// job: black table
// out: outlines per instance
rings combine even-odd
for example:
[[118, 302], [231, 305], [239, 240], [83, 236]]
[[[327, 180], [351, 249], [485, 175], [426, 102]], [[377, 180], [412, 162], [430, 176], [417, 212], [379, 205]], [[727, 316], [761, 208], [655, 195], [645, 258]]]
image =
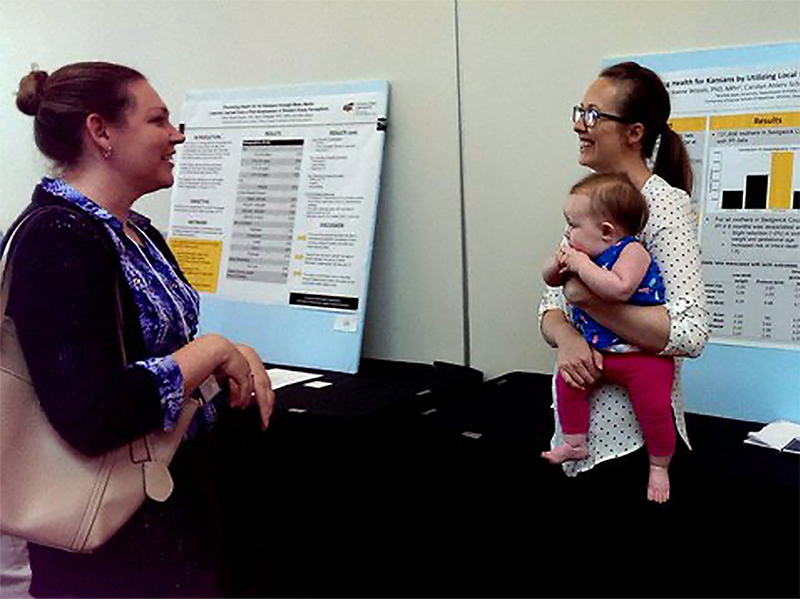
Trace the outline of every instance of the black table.
[[[688, 414], [687, 423], [694, 450], [679, 449], [672, 466], [672, 500], [662, 507], [646, 501], [647, 457], [643, 450], [602, 464], [573, 479], [538, 456], [548, 446], [553, 427], [549, 375], [515, 372], [482, 383], [479, 373], [453, 366], [367, 361], [358, 376], [325, 374], [335, 385], [318, 391], [298, 386], [279, 391], [276, 413], [268, 434], [238, 431], [233, 442], [241, 461], [231, 473], [227, 519], [228, 595], [240, 597], [794, 597], [800, 596], [800, 459], [741, 443], [749, 431], [760, 429], [762, 424]], [[263, 516], [254, 516], [253, 505], [264, 507]]]
[[[386, 518], [396, 511], [394, 490], [407, 484], [399, 473], [405, 463], [401, 427], [407, 416], [438, 402], [482, 387], [481, 372], [442, 362], [427, 364], [363, 359], [357, 375], [318, 371], [331, 386], [315, 389], [299, 384], [276, 390], [276, 406], [268, 431], [263, 433], [255, 426], [256, 414], [238, 415], [227, 425], [225, 448], [230, 457], [223, 517], [227, 533], [224, 589], [230, 597], [308, 597], [356, 595], [375, 586], [376, 564], [382, 562], [380, 547], [393, 537]], [[256, 518], [261, 506], [267, 512]], [[378, 586], [385, 592], [385, 581]]]

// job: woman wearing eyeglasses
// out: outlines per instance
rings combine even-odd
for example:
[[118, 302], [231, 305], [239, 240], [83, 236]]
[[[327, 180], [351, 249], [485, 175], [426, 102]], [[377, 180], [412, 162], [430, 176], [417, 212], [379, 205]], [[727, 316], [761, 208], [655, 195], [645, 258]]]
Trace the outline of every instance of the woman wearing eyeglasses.
[[[571, 322], [566, 303], [584, 310], [590, 317], [642, 351], [676, 357], [671, 399], [676, 428], [688, 446], [680, 381], [681, 357], [698, 357], [708, 339], [708, 323], [696, 230], [696, 219], [690, 204], [692, 176], [688, 155], [680, 137], [668, 125], [671, 107], [668, 92], [657, 74], [631, 61], [605, 68], [587, 90], [581, 104], [573, 109], [574, 130], [580, 140], [579, 163], [599, 173], [625, 172], [647, 201], [650, 217], [639, 238], [661, 268], [666, 290], [666, 304], [659, 306], [640, 306], [602, 301], [576, 277], [569, 278], [561, 288], [547, 288], [539, 306], [540, 327], [546, 341], [558, 350], [556, 374], [568, 385], [582, 390], [598, 383], [590, 396], [590, 425], [586, 458], [563, 463], [562, 468], [570, 477], [589, 470], [599, 463], [631, 453], [645, 444], [627, 393], [620, 387], [602, 382], [602, 355], [588, 344]], [[650, 457], [648, 498], [669, 498], [669, 456]], [[562, 429], [557, 417], [553, 448], [563, 443]]]

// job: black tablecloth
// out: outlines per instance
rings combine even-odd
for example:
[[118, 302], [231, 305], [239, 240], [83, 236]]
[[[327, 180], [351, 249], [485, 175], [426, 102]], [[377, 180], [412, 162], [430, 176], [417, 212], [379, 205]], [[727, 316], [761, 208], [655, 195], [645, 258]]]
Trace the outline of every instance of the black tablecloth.
[[662, 507], [646, 501], [647, 457], [644, 450], [607, 462], [574, 479], [539, 458], [553, 431], [549, 375], [515, 372], [482, 383], [480, 373], [453, 367], [366, 360], [359, 375], [324, 374], [335, 385], [317, 390], [300, 385], [278, 390], [276, 415], [267, 434], [240, 425], [230, 428], [229, 452], [234, 455], [225, 499], [227, 595], [242, 597], [798, 597], [800, 591], [800, 459], [743, 444], [746, 433], [764, 425], [690, 414], [686, 416], [693, 451], [680, 447], [671, 468], [672, 499]]

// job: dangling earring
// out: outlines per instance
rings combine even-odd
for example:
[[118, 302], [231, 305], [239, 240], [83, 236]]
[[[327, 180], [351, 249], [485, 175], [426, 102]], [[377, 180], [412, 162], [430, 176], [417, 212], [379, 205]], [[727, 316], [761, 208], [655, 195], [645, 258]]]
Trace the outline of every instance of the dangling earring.
[[648, 169], [652, 171], [653, 170], [660, 147], [662, 138], [662, 134], [659, 134], [656, 139], [653, 150], [649, 158], [647, 158], [645, 162]]
[[109, 146], [109, 147], [104, 149], [102, 153], [104, 158], [104, 159], [109, 160], [112, 154], [113, 150], [113, 148]]

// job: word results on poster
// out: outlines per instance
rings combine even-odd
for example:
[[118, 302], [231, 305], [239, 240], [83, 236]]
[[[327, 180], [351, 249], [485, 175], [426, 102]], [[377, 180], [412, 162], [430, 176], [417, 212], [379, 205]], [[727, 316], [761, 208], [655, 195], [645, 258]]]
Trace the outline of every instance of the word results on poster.
[[682, 136], [689, 152], [694, 174], [693, 199], [698, 210], [702, 256], [712, 340], [732, 343], [778, 347], [800, 347], [800, 60], [792, 63], [766, 65], [758, 67], [732, 67], [663, 73], [673, 104], [672, 128]]
[[302, 85], [289, 88], [189, 93], [183, 108], [186, 142], [179, 148], [177, 178], [173, 193], [169, 243], [190, 281], [199, 291], [231, 299], [333, 311], [355, 312], [362, 308], [371, 256], [381, 160], [385, 133], [387, 98], [386, 90], [351, 92], [314, 88], [314, 94], [305, 94]]

